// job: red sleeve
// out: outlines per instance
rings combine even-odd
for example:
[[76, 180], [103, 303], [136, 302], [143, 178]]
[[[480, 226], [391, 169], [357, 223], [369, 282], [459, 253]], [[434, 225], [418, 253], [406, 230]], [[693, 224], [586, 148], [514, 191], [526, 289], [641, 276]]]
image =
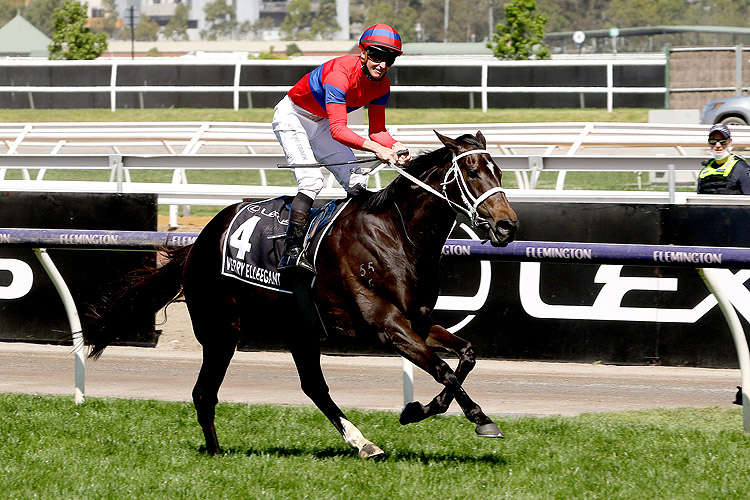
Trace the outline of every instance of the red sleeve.
[[351, 148], [362, 149], [365, 139], [357, 134], [348, 127], [347, 120], [346, 105], [339, 103], [326, 103], [326, 109], [329, 119], [331, 135], [333, 139]]
[[397, 141], [387, 132], [385, 125], [385, 105], [379, 104], [370, 104], [368, 108], [369, 134], [370, 139], [386, 147], [391, 148]]

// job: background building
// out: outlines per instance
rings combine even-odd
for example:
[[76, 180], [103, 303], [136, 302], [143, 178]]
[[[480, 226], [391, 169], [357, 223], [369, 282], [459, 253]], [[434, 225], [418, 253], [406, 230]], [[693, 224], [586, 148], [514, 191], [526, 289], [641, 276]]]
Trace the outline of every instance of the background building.
[[0, 57], [15, 57], [19, 56], [32, 57], [48, 57], [48, 47], [51, 42], [50, 38], [43, 33], [20, 15], [18, 15], [0, 28]]
[[[215, 0], [115, 0], [117, 11], [125, 23], [129, 27], [129, 17], [132, 7], [136, 25], [142, 12], [162, 26], [166, 25], [173, 15], [176, 8], [179, 4], [184, 4], [189, 10], [188, 34], [191, 40], [200, 40], [200, 32], [207, 28], [204, 8]], [[246, 22], [255, 23], [261, 18], [269, 18], [273, 20], [276, 30], [271, 30], [263, 35], [263, 39], [278, 39], [278, 27], [283, 22], [289, 2], [288, 0], [226, 0], [232, 6], [236, 14], [236, 21], [241, 24]], [[333, 40], [346, 40], [350, 39], [349, 28], [349, 0], [336, 0], [337, 18], [338, 25], [342, 28], [334, 35]], [[104, 11], [103, 0], [89, 0], [89, 17], [94, 18], [103, 17]], [[312, 1], [311, 5], [313, 13], [317, 11], [319, 5], [319, 1]]]

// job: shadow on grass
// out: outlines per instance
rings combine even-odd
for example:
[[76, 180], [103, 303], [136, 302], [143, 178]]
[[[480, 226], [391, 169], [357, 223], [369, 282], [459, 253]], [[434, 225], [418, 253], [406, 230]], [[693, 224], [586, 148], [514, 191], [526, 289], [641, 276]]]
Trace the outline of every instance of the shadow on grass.
[[[451, 462], [496, 465], [505, 465], [509, 462], [504, 456], [496, 454], [471, 455], [451, 452], [441, 453], [406, 450], [386, 453], [385, 457], [378, 458], [378, 461], [399, 462], [420, 462], [424, 464], [435, 463], [447, 463]], [[226, 448], [222, 450], [222, 455], [270, 456], [285, 457], [302, 457], [307, 456], [319, 459], [340, 458], [350, 458], [357, 461], [362, 460], [353, 448], [345, 447], [329, 447], [316, 449], [309, 447], [270, 447], [261, 449], [254, 449]], [[207, 453], [205, 447], [201, 447], [199, 451], [203, 454]]]

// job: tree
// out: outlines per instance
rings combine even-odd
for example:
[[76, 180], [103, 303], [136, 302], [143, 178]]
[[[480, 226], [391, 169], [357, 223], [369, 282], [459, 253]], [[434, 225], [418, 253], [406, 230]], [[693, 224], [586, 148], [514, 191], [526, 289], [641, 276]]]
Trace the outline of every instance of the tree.
[[107, 34], [95, 34], [83, 26], [88, 22], [87, 11], [88, 3], [82, 4], [74, 0], [69, 0], [60, 8], [54, 10], [54, 30], [52, 38], [52, 42], [49, 46], [49, 59], [82, 60], [95, 59], [107, 50]]
[[301, 33], [310, 23], [312, 19], [310, 0], [291, 0], [288, 5], [287, 12], [281, 25], [280, 30], [284, 38], [288, 40], [297, 40], [309, 38], [309, 36]]
[[158, 24], [147, 15], [142, 13], [138, 24], [134, 30], [134, 38], [138, 41], [156, 41], [158, 38], [159, 28]]
[[269, 17], [260, 17], [256, 22], [249, 25], [248, 28], [248, 33], [250, 32], [254, 33], [255, 37], [261, 37], [264, 31], [273, 29], [275, 26], [273, 19]]
[[537, 0], [537, 8], [547, 16], [548, 20], [546, 27], [549, 32], [568, 32], [582, 30], [602, 29], [607, 21], [608, 17], [606, 11], [612, 0]]
[[310, 31], [312, 36], [319, 36], [325, 40], [329, 40], [333, 38], [333, 35], [341, 29], [337, 21], [336, 3], [335, 0], [321, 0], [318, 13], [313, 18]]
[[[490, 9], [494, 6], [494, 2], [485, 0], [449, 0], [449, 18], [447, 34], [444, 30], [446, 0], [424, 0], [419, 11], [419, 20], [422, 30], [422, 36], [424, 41], [442, 42], [446, 36], [448, 42], [463, 42], [475, 40], [489, 40], [491, 36], [488, 17]], [[494, 10], [499, 13], [501, 9]]]
[[187, 7], [182, 3], [177, 5], [171, 18], [164, 28], [163, 33], [166, 38], [173, 40], [188, 40], [189, 38], [187, 31], [188, 27], [189, 11]]
[[14, 18], [20, 10], [22, 10], [24, 6], [23, 0], [0, 0], [0, 27], [1, 27]]
[[682, 15], [685, 8], [685, 2], [681, 0], [613, 0], [607, 9], [609, 24], [620, 27], [635, 27], [648, 26], [654, 24], [654, 19], [658, 19], [658, 24], [663, 25], [671, 25]]
[[201, 31], [201, 37], [209, 40], [232, 39], [237, 26], [236, 15], [235, 9], [224, 0], [217, 0], [204, 6], [205, 20], [208, 25], [208, 29]]
[[109, 38], [116, 38], [116, 36], [121, 29], [117, 27], [117, 21], [120, 15], [117, 9], [116, 0], [102, 0], [101, 4], [103, 17], [102, 24], [102, 30], [108, 34]]
[[54, 30], [55, 10], [63, 7], [65, 0], [32, 0], [22, 12], [23, 17], [48, 36], [52, 37]]
[[532, 15], [536, 8], [536, 0], [510, 0], [505, 6], [505, 24], [499, 23], [496, 27], [496, 31], [493, 35], [493, 42], [488, 42], [487, 46], [493, 50], [495, 57], [503, 59], [523, 60], [528, 59], [548, 59], [550, 55], [549, 48], [543, 43], [544, 29], [547, 19], [544, 14]]
[[367, 12], [364, 22], [364, 27], [370, 26], [375, 24], [382, 23], [390, 25], [399, 33], [403, 42], [416, 42], [416, 32], [415, 28], [418, 15], [417, 10], [413, 7], [405, 3], [395, 5], [389, 2], [383, 1], [378, 1], [373, 3]]

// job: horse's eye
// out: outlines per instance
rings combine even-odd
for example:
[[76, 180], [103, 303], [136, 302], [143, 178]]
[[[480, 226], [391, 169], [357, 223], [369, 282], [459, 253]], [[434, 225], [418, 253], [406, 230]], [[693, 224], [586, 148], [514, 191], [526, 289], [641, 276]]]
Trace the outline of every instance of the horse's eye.
[[468, 177], [472, 179], [475, 179], [479, 177], [479, 170], [475, 168], [473, 169], [468, 169], [467, 172]]

